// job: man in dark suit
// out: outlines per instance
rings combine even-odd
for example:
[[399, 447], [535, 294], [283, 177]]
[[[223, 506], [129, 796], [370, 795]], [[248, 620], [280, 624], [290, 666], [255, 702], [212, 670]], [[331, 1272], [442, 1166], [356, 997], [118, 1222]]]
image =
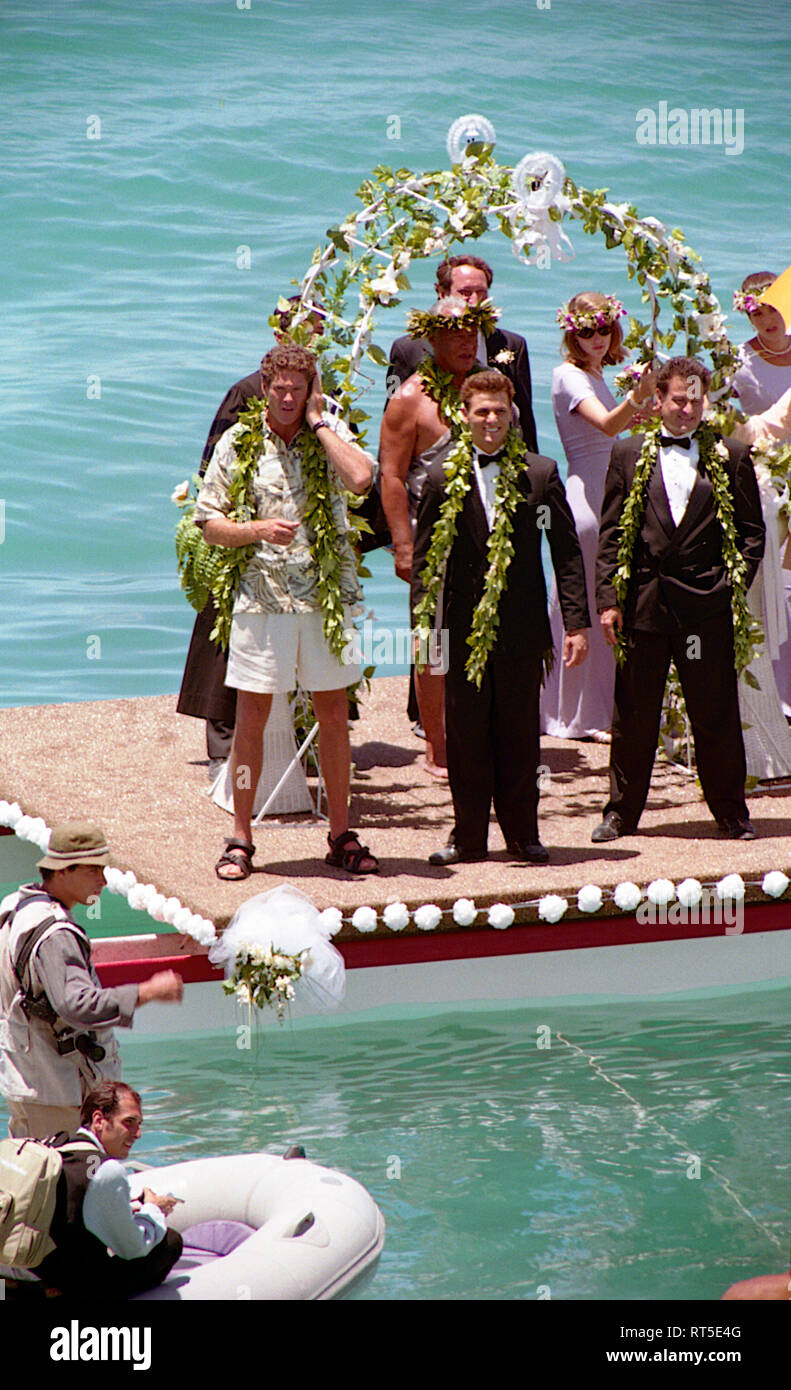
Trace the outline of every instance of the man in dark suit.
[[[530, 364], [524, 337], [496, 326], [485, 342], [487, 364], [502, 372], [514, 386], [514, 401], [518, 414], [523, 437], [529, 451], [537, 452], [537, 438], [532, 406]], [[438, 297], [459, 296], [475, 307], [489, 296], [493, 273], [487, 262], [471, 254], [461, 254], [442, 262], [437, 269], [436, 288]], [[424, 340], [405, 336], [396, 340], [391, 347], [387, 378], [387, 395], [389, 399], [395, 390], [415, 372], [419, 363], [430, 351], [430, 345]]]
[[[447, 560], [441, 619], [448, 638], [448, 666], [445, 683], [448, 768], [455, 815], [455, 839], [431, 856], [430, 863], [443, 865], [486, 858], [491, 801], [510, 853], [522, 862], [545, 864], [549, 857], [538, 836], [539, 695], [544, 657], [551, 645], [541, 547], [543, 533], [549, 540], [566, 632], [563, 656], [567, 666], [577, 666], [586, 658], [589, 620], [583, 564], [574, 523], [555, 462], [528, 451], [516, 437], [523, 461], [515, 486], [518, 494], [510, 537], [513, 553], [506, 571], [506, 584], [499, 601], [497, 634], [478, 689], [465, 670], [474, 613], [484, 591], [489, 534], [497, 515], [495, 500], [502, 453], [517, 434], [511, 427], [512, 384], [500, 372], [487, 370], [467, 378], [460, 393], [471, 436], [469, 484]], [[445, 495], [447, 475], [440, 461], [429, 466], [418, 510], [412, 573], [413, 605], [422, 599], [426, 558]]]
[[723, 555], [723, 534], [711, 480], [702, 454], [711, 447], [719, 453], [732, 503], [737, 548], [746, 562], [746, 587], [753, 581], [763, 553], [765, 532], [756, 480], [748, 448], [724, 440], [708, 445], [705, 430], [697, 435], [711, 373], [695, 359], [678, 357], [665, 364], [657, 377], [656, 398], [661, 422], [634, 550], [626, 599], [621, 606], [615, 589], [622, 518], [643, 446], [643, 435], [615, 443], [605, 486], [597, 565], [597, 606], [607, 641], [615, 647], [622, 633], [627, 656], [616, 672], [610, 767], [610, 798], [592, 838], [596, 844], [634, 833], [647, 798], [657, 742], [663, 695], [671, 657], [679, 674], [694, 737], [697, 765], [704, 796], [723, 836], [735, 839], [754, 839], [744, 796], [746, 769], [738, 700], [730, 585]]
[[[224, 685], [228, 659], [225, 650], [209, 638], [218, 614], [214, 602], [211, 598], [196, 616], [177, 703], [177, 712], [206, 721], [206, 744], [212, 778], [230, 752], [236, 716], [236, 689]], [[203, 452], [199, 472], [203, 476], [219, 438], [236, 423], [251, 399], [260, 399], [263, 394], [260, 369], [233, 384], [225, 395], [212, 422]]]

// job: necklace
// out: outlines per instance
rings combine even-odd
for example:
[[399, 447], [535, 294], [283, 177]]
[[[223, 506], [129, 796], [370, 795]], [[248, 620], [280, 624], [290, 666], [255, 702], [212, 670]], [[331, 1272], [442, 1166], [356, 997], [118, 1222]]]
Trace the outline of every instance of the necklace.
[[458, 437], [467, 425], [461, 413], [461, 398], [452, 373], [440, 368], [432, 357], [427, 357], [420, 362], [417, 369], [425, 392], [438, 406], [440, 415], [454, 437]]
[[[317, 586], [324, 636], [333, 654], [341, 658], [346, 644], [344, 607], [340, 581], [339, 536], [332, 505], [332, 491], [326, 454], [314, 431], [302, 424], [301, 465], [306, 495], [305, 520], [318, 573]], [[177, 558], [187, 596], [194, 607], [202, 609], [211, 593], [217, 608], [217, 618], [210, 638], [227, 649], [236, 593], [243, 574], [256, 549], [255, 544], [237, 547], [209, 546], [203, 539], [202, 531], [193, 522], [194, 502], [185, 510], [176, 532]], [[238, 417], [242, 427], [233, 441], [237, 461], [229, 485], [229, 520], [245, 522], [255, 516], [255, 503], [251, 488], [263, 447], [265, 400], [249, 400], [247, 410]]]
[[[487, 662], [496, 642], [499, 624], [499, 600], [507, 585], [509, 564], [514, 552], [511, 540], [515, 511], [525, 495], [519, 485], [525, 474], [525, 444], [516, 430], [511, 428], [499, 459], [500, 466], [495, 488], [494, 521], [487, 544], [487, 565], [482, 594], [473, 614], [471, 629], [466, 639], [471, 651], [464, 666], [468, 680], [480, 689]], [[473, 448], [469, 430], [464, 431], [444, 464], [446, 476], [445, 492], [420, 580], [423, 594], [414, 611], [414, 622], [421, 649], [425, 651], [435, 617], [439, 595], [444, 583], [446, 563], [457, 534], [458, 519], [472, 483]], [[545, 672], [552, 667], [552, 649], [544, 654]]]
[[[698, 443], [700, 463], [711, 484], [716, 515], [721, 531], [723, 561], [729, 582], [733, 618], [735, 662], [737, 673], [741, 674], [751, 662], [755, 651], [756, 637], [747, 604], [746, 563], [739, 549], [734, 519], [732, 487], [725, 464], [728, 458], [727, 449], [709, 425], [701, 424], [694, 433]], [[634, 554], [642, 527], [646, 506], [648, 484], [658, 457], [658, 438], [661, 426], [660, 421], [651, 421], [645, 428], [643, 445], [635, 469], [633, 481], [622, 511], [614, 585], [618, 607], [624, 612], [633, 571]], [[627, 654], [622, 633], [615, 651], [616, 662], [621, 666]]]
[[791, 349], [791, 344], [788, 340], [788, 334], [786, 337], [786, 344], [783, 349], [778, 352], [774, 352], [766, 347], [759, 332], [757, 338], [761, 350], [766, 356], [773, 357], [778, 357], [786, 355]]

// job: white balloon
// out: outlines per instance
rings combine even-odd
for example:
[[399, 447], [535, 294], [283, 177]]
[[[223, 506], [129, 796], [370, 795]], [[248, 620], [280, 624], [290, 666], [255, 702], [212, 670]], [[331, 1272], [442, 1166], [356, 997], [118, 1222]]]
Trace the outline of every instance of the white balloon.
[[489, 119], [477, 114], [470, 114], [459, 118], [450, 125], [447, 137], [447, 151], [452, 164], [459, 163], [464, 157], [468, 144], [477, 142], [494, 145], [496, 138], [495, 130]]
[[[563, 191], [565, 176], [565, 168], [561, 161], [548, 152], [534, 152], [523, 157], [514, 170], [512, 178], [512, 186], [517, 198], [528, 212], [533, 212], [548, 208], [554, 202], [557, 195]], [[540, 177], [542, 181], [538, 188], [533, 188], [533, 182]]]

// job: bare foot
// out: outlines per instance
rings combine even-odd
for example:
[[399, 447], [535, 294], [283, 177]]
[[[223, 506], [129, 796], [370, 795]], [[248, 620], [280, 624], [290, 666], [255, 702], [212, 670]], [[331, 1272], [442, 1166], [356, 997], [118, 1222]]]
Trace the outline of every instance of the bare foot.
[[426, 759], [424, 762], [424, 768], [428, 774], [438, 780], [448, 781], [448, 770], [446, 766], [440, 766]]

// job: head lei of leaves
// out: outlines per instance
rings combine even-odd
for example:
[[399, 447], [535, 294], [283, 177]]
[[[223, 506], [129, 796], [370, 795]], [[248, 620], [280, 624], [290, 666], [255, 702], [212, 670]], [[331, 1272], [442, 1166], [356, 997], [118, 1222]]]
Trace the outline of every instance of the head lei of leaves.
[[451, 330], [480, 330], [486, 338], [492, 333], [500, 316], [501, 312], [488, 297], [476, 306], [467, 305], [462, 312], [441, 313], [434, 309], [429, 311], [411, 310], [407, 322], [407, 334], [414, 339], [427, 339], [442, 331]]

